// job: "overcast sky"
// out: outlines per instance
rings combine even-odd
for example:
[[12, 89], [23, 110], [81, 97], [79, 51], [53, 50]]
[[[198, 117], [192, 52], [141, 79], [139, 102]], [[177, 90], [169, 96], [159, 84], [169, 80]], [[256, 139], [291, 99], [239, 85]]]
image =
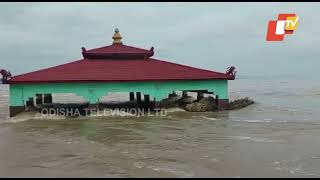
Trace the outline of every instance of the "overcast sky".
[[[99, 47], [111, 44], [115, 26], [119, 28], [125, 44], [149, 49], [151, 45], [155, 47], [155, 58], [161, 59], [202, 68], [224, 72], [228, 66], [233, 65], [237, 67], [239, 77], [245, 77], [258, 78], [262, 77], [271, 78], [285, 77], [304, 78], [310, 77], [319, 78], [320, 55], [320, 3], [199, 3], [123, 3], [0, 3], [0, 68], [7, 68], [15, 75], [69, 62], [82, 58], [81, 51], [82, 45], [88, 49]], [[269, 42], [265, 41], [268, 20], [275, 20], [279, 13], [296, 13], [299, 17], [299, 26], [293, 35], [287, 35], [283, 42]]]

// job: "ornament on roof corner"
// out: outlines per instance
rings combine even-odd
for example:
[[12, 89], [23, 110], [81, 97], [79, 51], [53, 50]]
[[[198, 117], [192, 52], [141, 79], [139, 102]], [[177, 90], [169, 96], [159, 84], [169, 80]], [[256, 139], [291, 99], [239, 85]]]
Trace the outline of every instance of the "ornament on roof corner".
[[12, 75], [11, 75], [10, 71], [8, 71], [4, 69], [0, 69], [0, 74], [2, 75], [2, 79], [0, 80], [2, 80], [2, 84], [7, 84], [9, 79], [11, 79]]
[[115, 32], [112, 38], [113, 40], [113, 44], [122, 44], [121, 38], [122, 40], [122, 38], [119, 32], [119, 29], [117, 28], [116, 27]]
[[229, 75], [231, 78], [232, 79], [234, 80], [236, 76], [236, 74], [237, 72], [235, 67], [234, 66], [230, 66], [229, 68], [228, 66], [226, 73], [225, 74]]

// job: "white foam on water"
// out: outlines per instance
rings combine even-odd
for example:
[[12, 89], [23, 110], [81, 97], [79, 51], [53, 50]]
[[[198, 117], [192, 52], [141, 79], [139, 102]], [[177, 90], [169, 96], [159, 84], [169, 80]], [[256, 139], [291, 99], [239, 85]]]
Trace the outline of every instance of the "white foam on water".
[[14, 118], [10, 118], [8, 119], [7, 119], [3, 121], [2, 120], [0, 124], [11, 123], [16, 123], [26, 121], [31, 119], [23, 118], [18, 118], [12, 119]]
[[215, 121], [221, 120], [222, 119], [218, 119], [213, 117], [209, 117], [202, 115], [200, 116], [193, 116], [191, 117], [198, 118], [202, 118]]
[[266, 119], [262, 120], [232, 120], [236, 122], [240, 122], [255, 123], [286, 123], [289, 121], [282, 120], [284, 121], [279, 120], [281, 121], [278, 121], [270, 119]]
[[51, 115], [45, 116], [47, 115], [41, 115], [41, 113], [35, 112], [24, 112], [0, 122], [3, 123], [16, 123], [26, 121], [33, 119], [40, 120], [59, 120], [66, 119], [66, 117], [65, 116]]
[[31, 119], [44, 120], [59, 120], [66, 119], [66, 116], [56, 115], [43, 115], [40, 113], [36, 113], [34, 117]]
[[140, 169], [142, 168], [146, 168], [151, 169], [158, 172], [164, 172], [171, 173], [179, 177], [180, 178], [190, 178], [194, 176], [194, 173], [192, 172], [187, 172], [180, 170], [175, 169], [177, 168], [160, 167], [159, 166], [149, 165], [144, 162], [139, 161], [141, 162], [136, 162], [132, 165], [135, 165], [133, 166]]
[[215, 158], [211, 158], [210, 160], [214, 162], [221, 162], [219, 159]]
[[139, 169], [144, 167], [147, 165], [145, 163], [141, 162], [135, 162], [134, 165], [134, 167], [139, 168]]
[[275, 141], [265, 138], [252, 137], [244, 136], [229, 136], [229, 138], [239, 140], [250, 140], [256, 142], [275, 142]]
[[185, 112], [187, 111], [181, 108], [169, 108], [165, 110], [168, 112]]
[[184, 171], [180, 171], [172, 168], [166, 168], [160, 167], [150, 166], [146, 166], [146, 167], [154, 170], [155, 171], [162, 172], [160, 171], [165, 172], [171, 173], [176, 175], [180, 178], [190, 178], [194, 176], [194, 173], [193, 172], [189, 172], [189, 173]]
[[25, 112], [21, 113], [13, 117], [11, 117], [3, 121], [0, 122], [2, 123], [16, 123], [26, 121], [32, 119], [33, 115], [30, 113]]

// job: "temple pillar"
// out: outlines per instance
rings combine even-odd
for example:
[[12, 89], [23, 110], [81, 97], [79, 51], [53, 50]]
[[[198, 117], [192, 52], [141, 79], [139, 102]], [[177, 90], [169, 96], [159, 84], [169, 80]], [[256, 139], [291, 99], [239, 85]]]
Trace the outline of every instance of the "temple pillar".
[[138, 92], [136, 93], [137, 101], [138, 104], [141, 103], [141, 92]]
[[187, 91], [183, 91], [182, 93], [182, 97], [187, 97], [188, 96]]
[[197, 92], [197, 101], [198, 101], [204, 98], [204, 93], [202, 92]]
[[134, 101], [134, 92], [130, 92], [129, 96], [130, 100], [130, 102]]
[[171, 92], [173, 93], [170, 93], [168, 97], [170, 98], [171, 97], [176, 97], [177, 95], [175, 91]]
[[36, 94], [36, 105], [42, 105], [43, 103], [43, 98], [42, 94]]
[[150, 102], [150, 95], [144, 95], [144, 100], [145, 104], [149, 104]]
[[52, 102], [52, 94], [44, 94], [43, 99], [43, 103], [46, 104], [51, 104]]
[[30, 110], [30, 108], [34, 108], [34, 102], [33, 98], [29, 98], [26, 102], [25, 110], [26, 108], [26, 110]]

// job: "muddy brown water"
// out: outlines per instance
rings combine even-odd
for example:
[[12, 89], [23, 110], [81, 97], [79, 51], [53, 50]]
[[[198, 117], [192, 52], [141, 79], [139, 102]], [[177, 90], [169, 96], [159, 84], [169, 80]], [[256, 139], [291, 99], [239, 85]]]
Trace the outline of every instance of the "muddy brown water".
[[[121, 116], [69, 118], [49, 118], [36, 116], [25, 113], [16, 118], [8, 118], [8, 106], [9, 98], [7, 86], [1, 85], [0, 90], [0, 177], [7, 177], [320, 177], [320, 118], [320, 85], [308, 81], [250, 80], [239, 80], [230, 82], [230, 93], [232, 98], [247, 96], [252, 97], [257, 103], [240, 110], [211, 113], [196, 113], [173, 111], [162, 117], [151, 116], [137, 117]], [[298, 82], [301, 86], [297, 87]]]

